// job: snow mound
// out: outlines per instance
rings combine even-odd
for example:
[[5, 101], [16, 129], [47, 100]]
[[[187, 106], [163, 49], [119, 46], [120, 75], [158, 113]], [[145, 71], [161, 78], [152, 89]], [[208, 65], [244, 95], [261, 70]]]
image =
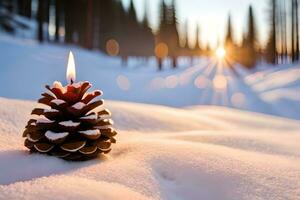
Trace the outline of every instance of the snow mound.
[[[100, 181], [96, 181], [88, 179], [77, 177], [65, 176], [56, 176], [45, 178], [41, 178], [37, 180], [30, 182], [24, 182], [13, 184], [7, 187], [4, 192], [0, 194], [0, 198], [4, 199], [8, 197], [13, 200], [24, 199], [36, 199], [37, 197], [40, 199], [47, 199], [52, 200], [53, 198], [58, 200], [69, 199], [79, 200], [82, 199], [102, 199], [109, 200], [124, 199], [125, 196], [129, 200], [150, 200], [150, 199], [126, 187], [119, 184], [112, 183]], [[58, 184], [64, 187], [57, 187]]]
[[150, 105], [110, 101], [106, 101], [106, 105], [112, 112], [114, 121], [118, 129], [117, 143], [110, 154], [88, 162], [68, 162], [57, 158], [36, 154], [30, 155], [23, 146], [22, 130], [28, 119], [31, 109], [37, 105], [32, 102], [0, 98], [0, 199], [33, 199], [37, 196], [41, 199], [148, 199], [156, 200], [165, 199], [187, 199], [191, 200], [206, 199], [238, 200], [243, 199], [298, 199], [300, 195], [300, 159], [299, 136], [300, 123], [296, 121], [218, 107], [203, 106], [186, 110]]
[[272, 70], [260, 71], [253, 74], [245, 77], [246, 82], [250, 85], [257, 94], [266, 102], [273, 106], [273, 110], [281, 116], [293, 118], [300, 119], [299, 113], [300, 109], [300, 73], [299, 64], [293, 66], [284, 66], [278, 67]]

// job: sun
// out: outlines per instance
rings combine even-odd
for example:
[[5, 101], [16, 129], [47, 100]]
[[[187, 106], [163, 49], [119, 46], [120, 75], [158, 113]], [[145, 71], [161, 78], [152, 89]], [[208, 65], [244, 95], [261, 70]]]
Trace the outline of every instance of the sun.
[[223, 59], [226, 55], [226, 51], [224, 47], [218, 47], [216, 50], [216, 55], [219, 59]]

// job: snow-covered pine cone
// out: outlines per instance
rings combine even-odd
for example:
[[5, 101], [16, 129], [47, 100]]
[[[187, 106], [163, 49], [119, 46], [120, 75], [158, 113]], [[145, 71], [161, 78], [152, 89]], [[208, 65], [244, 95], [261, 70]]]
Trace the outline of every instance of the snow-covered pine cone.
[[95, 112], [94, 110], [103, 104], [103, 100], [95, 100], [96, 97], [102, 95], [102, 91], [95, 91], [91, 93], [87, 93], [87, 91], [91, 86], [89, 82], [78, 83], [64, 87], [58, 82], [54, 82], [53, 87], [47, 86], [46, 87], [50, 92], [43, 93], [42, 98], [37, 101], [50, 107], [50, 109], [36, 108], [30, 113], [33, 115], [40, 116], [36, 119], [30, 119], [23, 134], [26, 139], [24, 143], [27, 148], [32, 152], [37, 152], [55, 156], [68, 160], [86, 160], [94, 158], [101, 153], [108, 153], [111, 149], [111, 143], [115, 143], [116, 141], [114, 137], [117, 133], [111, 126], [113, 123], [110, 118], [110, 112], [106, 109]]

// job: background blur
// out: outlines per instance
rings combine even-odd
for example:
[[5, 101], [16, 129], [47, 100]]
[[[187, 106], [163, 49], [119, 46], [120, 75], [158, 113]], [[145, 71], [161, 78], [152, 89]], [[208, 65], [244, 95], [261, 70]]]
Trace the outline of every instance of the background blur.
[[[98, 49], [112, 56], [121, 56], [125, 62], [131, 56], [142, 57], [146, 58], [155, 55], [158, 59], [160, 69], [162, 67], [159, 60], [168, 56], [172, 57], [175, 68], [178, 56], [196, 56], [209, 54], [212, 49], [224, 44], [230, 51], [232, 59], [248, 67], [254, 67], [256, 63], [262, 56], [272, 63], [286, 62], [288, 55], [293, 61], [298, 59], [299, 50], [298, 33], [298, 0], [264, 0], [260, 1], [248, 0], [241, 1], [237, 0], [212, 0], [208, 2], [197, 0], [168, 0], [164, 1], [158, 0], [151, 1], [143, 0], [104, 0], [100, 1], [86, 0], [1, 0], [1, 25], [4, 30], [13, 34], [16, 32], [17, 26], [25, 30], [29, 28], [27, 24], [12, 18], [12, 14], [18, 14], [37, 22], [36, 38], [41, 42], [47, 41], [76, 44], [89, 49]], [[249, 55], [252, 58], [244, 58]]]
[[298, 0], [187, 0], [46, 0], [0, 0], [0, 84], [6, 86], [0, 89], [0, 96], [12, 98], [37, 99], [44, 86], [56, 80], [65, 81], [65, 68], [69, 51], [74, 51], [78, 77], [77, 80], [89, 80], [97, 87], [103, 89], [107, 99], [156, 104], [179, 107], [206, 105], [225, 106], [293, 118], [300, 119], [300, 96], [299, 41], [299, 9]]

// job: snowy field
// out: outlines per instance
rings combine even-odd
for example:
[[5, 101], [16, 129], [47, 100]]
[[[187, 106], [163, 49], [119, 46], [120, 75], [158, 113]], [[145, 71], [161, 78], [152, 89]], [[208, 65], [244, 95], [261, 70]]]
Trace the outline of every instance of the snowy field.
[[[259, 66], [259, 70], [250, 73], [237, 66], [235, 74], [226, 67], [206, 58], [199, 59], [191, 65], [187, 59], [181, 59], [179, 69], [175, 70], [166, 69], [157, 73], [154, 60], [144, 63], [135, 59], [131, 60], [128, 67], [121, 66], [120, 60], [116, 58], [109, 58], [97, 52], [92, 52], [73, 47], [64, 47], [52, 44], [39, 45], [34, 41], [14, 38], [0, 34], [0, 85], [0, 174], [0, 199], [87, 199], [109, 199], [200, 200], [253, 200], [259, 199], [282, 200], [293, 200], [300, 199], [300, 122], [300, 66], [280, 66], [275, 68], [265, 65]], [[88, 80], [94, 84], [94, 89], [98, 88], [104, 90], [105, 105], [112, 111], [115, 125], [118, 130], [117, 143], [110, 154], [95, 160], [80, 163], [68, 162], [52, 157], [40, 155], [29, 155], [23, 144], [22, 132], [31, 111], [36, 105], [35, 101], [44, 89], [44, 84], [51, 84], [55, 80], [64, 81], [65, 77], [67, 53], [71, 49], [74, 53], [77, 65], [78, 80]]]
[[275, 67], [261, 64], [256, 71], [250, 72], [237, 65], [235, 73], [228, 67], [218, 63], [212, 59], [204, 58], [196, 60], [192, 63], [187, 59], [182, 58], [178, 70], [171, 70], [167, 62], [163, 72], [158, 72], [154, 58], [146, 62], [135, 59], [131, 59], [128, 66], [121, 66], [121, 59], [108, 57], [98, 52], [92, 52], [72, 46], [67, 47], [51, 44], [40, 45], [35, 41], [28, 39], [19, 39], [0, 34], [0, 49], [1, 55], [0, 66], [0, 96], [21, 99], [36, 100], [44, 89], [44, 85], [51, 84], [56, 80], [67, 82], [65, 77], [68, 53], [71, 49], [75, 56], [77, 71], [77, 80], [89, 80], [97, 88], [103, 90], [105, 99], [163, 105], [174, 107], [188, 107], [202, 105], [218, 105], [285, 117], [296, 119], [300, 119], [300, 64], [292, 66], [284, 65]]
[[43, 155], [29, 155], [24, 147], [21, 133], [31, 110], [36, 103], [17, 100], [11, 100], [0, 98], [0, 105], [0, 171], [0, 199], [35, 199], [38, 195], [40, 199], [58, 199], [151, 199], [189, 200], [208, 199], [236, 200], [249, 199], [295, 200], [300, 198], [300, 162], [299, 133], [300, 125], [298, 121], [288, 120], [224, 108], [202, 107], [197, 111], [131, 103], [107, 101], [106, 105], [111, 109], [116, 126], [120, 133], [117, 137], [118, 141], [110, 154], [95, 160], [81, 163], [74, 163]]

